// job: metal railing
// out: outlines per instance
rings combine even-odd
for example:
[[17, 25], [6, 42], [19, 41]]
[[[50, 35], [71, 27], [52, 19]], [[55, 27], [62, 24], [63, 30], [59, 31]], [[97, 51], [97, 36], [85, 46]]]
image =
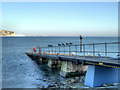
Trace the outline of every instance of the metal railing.
[[[58, 44], [58, 46], [55, 46], [49, 45], [46, 47], [39, 47], [39, 53], [45, 53], [60, 54], [67, 54], [72, 55], [70, 54], [78, 55], [87, 56], [85, 55], [98, 56], [106, 56], [104, 57], [112, 56], [107, 54], [113, 54], [113, 53], [119, 57], [120, 53], [118, 50], [118, 45], [120, 45], [120, 42], [110, 42], [108, 43], [100, 43], [86, 44], [79, 45], [67, 44], [68, 45], [62, 44]], [[110, 45], [112, 46], [109, 46]], [[98, 47], [99, 46], [101, 47]]]

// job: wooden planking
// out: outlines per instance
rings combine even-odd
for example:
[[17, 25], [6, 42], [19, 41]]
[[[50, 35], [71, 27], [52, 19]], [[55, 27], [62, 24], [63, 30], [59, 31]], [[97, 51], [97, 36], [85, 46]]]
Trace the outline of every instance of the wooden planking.
[[87, 62], [91, 62], [104, 63], [109, 64], [120, 65], [120, 58], [114, 58], [108, 57], [104, 57], [90, 56], [85, 56], [71, 55], [62, 55], [58, 54], [60, 55], [52, 54], [44, 53], [38, 54], [40, 53], [35, 53], [27, 52], [26, 54], [35, 56], [39, 56], [43, 58], [49, 58], [59, 60], [57, 59], [72, 61], [76, 61], [77, 60]]

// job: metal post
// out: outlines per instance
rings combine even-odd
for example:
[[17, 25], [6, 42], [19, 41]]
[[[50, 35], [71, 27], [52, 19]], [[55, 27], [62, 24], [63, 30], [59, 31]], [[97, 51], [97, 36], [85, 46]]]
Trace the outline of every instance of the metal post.
[[77, 44], [76, 46], [76, 56], [77, 54]]
[[83, 49], [84, 55], [85, 57], [85, 44], [83, 44]]
[[50, 53], [52, 53], [52, 47], [50, 47]]
[[70, 53], [70, 44], [69, 46], [69, 55]]
[[82, 52], [82, 36], [80, 34], [80, 52]]
[[44, 46], [43, 48], [43, 54], [44, 52]]
[[59, 47], [59, 54], [60, 52], [60, 45]]
[[64, 46], [64, 55], [65, 53], [65, 44]]
[[53, 54], [53, 47], [51, 47], [52, 51], [51, 51]]
[[53, 48], [51, 46], [51, 53], [53, 53]]
[[41, 48], [39, 46], [39, 55], [41, 52]]
[[55, 49], [54, 48], [55, 51], [55, 55], [56, 53], [56, 46]]
[[107, 43], [105, 43], [105, 55], [107, 58]]
[[48, 53], [50, 53], [49, 50], [50, 47], [48, 47]]
[[93, 56], [95, 56], [95, 44], [93, 44]]
[[42, 52], [42, 46], [41, 48], [41, 54]]

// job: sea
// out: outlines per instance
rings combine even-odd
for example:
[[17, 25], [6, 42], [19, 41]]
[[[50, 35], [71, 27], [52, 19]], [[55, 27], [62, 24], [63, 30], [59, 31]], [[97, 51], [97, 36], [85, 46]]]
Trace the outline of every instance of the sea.
[[[48, 87], [49, 84], [50, 86], [53, 82], [57, 82], [61, 88], [67, 88], [69, 84], [67, 81], [67, 80], [71, 78], [65, 78], [60, 76], [59, 71], [60, 73], [60, 69], [51, 69], [46, 66], [48, 65], [41, 64], [39, 65], [26, 55], [25, 52], [32, 52], [34, 46], [37, 47], [46, 47], [49, 45], [57, 46], [60, 43], [64, 43], [65, 45], [65, 42], [72, 43], [72, 45], [78, 45], [80, 44], [80, 38], [78, 37], [41, 37], [35, 36], [37, 37], [4, 37], [0, 38], [2, 39], [2, 88], [40, 88], [41, 86]], [[118, 42], [118, 38], [116, 37], [83, 37], [82, 42], [83, 44], [102, 43]], [[105, 53], [99, 53], [105, 51], [105, 45], [103, 44], [101, 45], [95, 45], [96, 56], [97, 55], [99, 54], [104, 57]], [[109, 44], [107, 46], [107, 51], [110, 52], [117, 52], [118, 50], [118, 45], [112, 44], [113, 45]], [[88, 52], [93, 50], [93, 46], [88, 45], [87, 47], [87, 44], [85, 48], [87, 52], [86, 51], [85, 55], [91, 55], [94, 53], [90, 52]], [[112, 57], [117, 57], [118, 54], [116, 53], [110, 53], [106, 55]], [[85, 87], [82, 82], [77, 86], [73, 86], [76, 87]], [[71, 46], [70, 50], [73, 51], [75, 51], [74, 47]], [[48, 79], [51, 81], [46, 82], [45, 83], [44, 79]], [[79, 51], [80, 49], [79, 45], [76, 50]], [[83, 53], [76, 53], [79, 55], [83, 55]], [[63, 82], [64, 86], [61, 85]], [[59, 51], [58, 48], [57, 50]], [[48, 50], [43, 50], [46, 51]], [[98, 53], [96, 52], [99, 51]], [[65, 52], [60, 52], [63, 53]], [[73, 76], [72, 78], [74, 78]]]

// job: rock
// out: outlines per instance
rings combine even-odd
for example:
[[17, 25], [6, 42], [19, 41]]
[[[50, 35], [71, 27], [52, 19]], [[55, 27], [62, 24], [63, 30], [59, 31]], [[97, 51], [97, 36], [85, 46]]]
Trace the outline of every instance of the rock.
[[56, 88], [60, 88], [60, 86], [56, 86]]
[[45, 74], [44, 76], [51, 76], [49, 74]]
[[37, 86], [40, 86], [42, 84], [37, 84]]
[[46, 86], [41, 86], [43, 88]]
[[70, 83], [71, 83], [71, 81], [67, 82]]
[[45, 82], [48, 80], [46, 79], [42, 80]]
[[22, 65], [21, 63], [20, 65]]
[[48, 78], [47, 81], [50, 81]]
[[73, 79], [71, 79], [71, 82], [74, 83], [76, 81]]
[[65, 88], [62, 86], [60, 86], [60, 88]]
[[79, 77], [75, 77], [75, 79], [79, 79]]
[[109, 84], [109, 86], [115, 86], [113, 84]]
[[83, 83], [83, 81], [84, 80], [80, 79], [80, 82]]
[[40, 89], [40, 87], [37, 88]]
[[83, 77], [80, 77], [80, 79], [85, 79], [85, 76], [81, 76]]
[[58, 84], [55, 82], [53, 82], [53, 84]]
[[30, 85], [34, 85], [36, 84], [32, 84]]
[[56, 86], [52, 84], [47, 87], [52, 87]]
[[80, 82], [83, 83], [85, 79], [85, 76], [81, 76], [83, 77], [80, 77]]
[[113, 83], [114, 86], [119, 86], [120, 84], [120, 83]]
[[78, 83], [78, 79], [77, 81], [76, 79], [74, 83]]
[[101, 85], [104, 87], [105, 87], [109, 86], [106, 84]]
[[71, 80], [66, 80], [68, 82]]
[[66, 85], [64, 83], [60, 83], [60, 87], [62, 84], [62, 86]]
[[56, 86], [57, 86], [57, 84], [53, 84]]

